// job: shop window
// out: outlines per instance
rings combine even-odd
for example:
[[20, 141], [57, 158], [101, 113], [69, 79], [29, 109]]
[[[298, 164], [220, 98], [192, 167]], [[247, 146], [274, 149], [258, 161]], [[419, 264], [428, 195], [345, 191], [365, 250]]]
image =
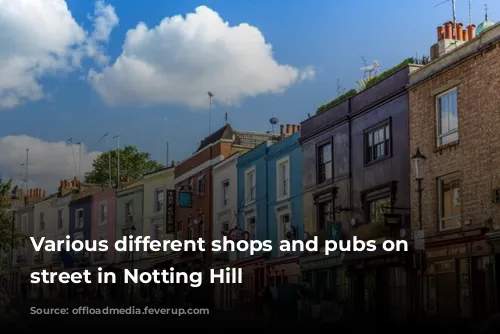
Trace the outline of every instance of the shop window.
[[459, 269], [460, 267], [460, 276], [459, 280], [460, 284], [459, 290], [460, 289], [459, 301], [460, 305], [460, 312], [461, 316], [466, 318], [471, 316], [471, 302], [469, 284], [470, 275], [469, 272], [469, 261], [467, 258], [459, 259], [460, 264]]

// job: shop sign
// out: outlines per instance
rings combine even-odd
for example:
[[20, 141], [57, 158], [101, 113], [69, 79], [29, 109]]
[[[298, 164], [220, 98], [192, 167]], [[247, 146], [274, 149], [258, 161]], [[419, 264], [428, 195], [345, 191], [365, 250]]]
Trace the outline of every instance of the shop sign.
[[462, 245], [458, 246], [445, 248], [429, 251], [427, 253], [427, 258], [435, 258], [448, 257], [452, 257], [465, 256], [467, 253], [467, 249], [465, 245]]
[[308, 262], [304, 262], [301, 266], [302, 271], [303, 270], [311, 270], [328, 267], [340, 265], [340, 257], [331, 257], [329, 258], [325, 258], [313, 261]]
[[398, 255], [387, 256], [374, 258], [372, 259], [362, 260], [355, 264], [356, 268], [361, 269], [368, 267], [377, 267], [386, 265], [399, 264], [404, 264], [404, 254], [396, 254]]
[[246, 231], [244, 231], [238, 228], [234, 228], [227, 232], [223, 233], [223, 236], [226, 236], [227, 239], [230, 240], [237, 242], [242, 240], [249, 241], [250, 239], [250, 233]]
[[175, 218], [176, 194], [175, 190], [167, 190], [166, 197], [167, 200], [166, 205], [166, 225], [167, 229], [166, 234], [170, 234], [174, 233], [175, 222]]

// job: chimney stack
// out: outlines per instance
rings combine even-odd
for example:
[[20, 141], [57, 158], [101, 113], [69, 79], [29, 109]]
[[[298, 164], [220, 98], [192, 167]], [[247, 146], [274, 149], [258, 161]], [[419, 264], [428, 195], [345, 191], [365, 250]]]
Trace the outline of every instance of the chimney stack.
[[444, 26], [440, 26], [438, 27], [437, 28], [437, 35], [438, 33], [437, 40], [439, 41], [445, 38], [445, 28]]
[[286, 124], [286, 134], [289, 135], [291, 134], [291, 124]]
[[452, 39], [453, 37], [453, 22], [450, 21], [445, 23], [445, 39]]
[[476, 26], [473, 24], [471, 24], [467, 26], [468, 37], [470, 41], [471, 40], [475, 37], [475, 30]]
[[465, 41], [469, 41], [468, 31], [465, 29], [464, 28], [462, 32], [463, 40]]
[[457, 23], [456, 26], [456, 36], [457, 40], [462, 41], [463, 41], [463, 28], [462, 30], [463, 24], [461, 23]]

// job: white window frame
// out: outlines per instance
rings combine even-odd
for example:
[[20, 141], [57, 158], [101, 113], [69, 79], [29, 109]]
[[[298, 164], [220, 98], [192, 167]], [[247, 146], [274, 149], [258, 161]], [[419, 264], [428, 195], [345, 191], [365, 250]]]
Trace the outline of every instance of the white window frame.
[[[245, 171], [245, 204], [248, 205], [253, 204], [256, 200], [257, 195], [256, 188], [257, 183], [256, 172], [256, 167], [252, 166]], [[250, 174], [253, 174], [253, 184], [251, 185], [248, 184], [249, 180], [248, 179]]]
[[[166, 193], [165, 188], [161, 187], [158, 187], [154, 189], [154, 213], [160, 213], [165, 211], [166, 201]], [[160, 203], [158, 199], [159, 197], [159, 193], [162, 193], [163, 195], [163, 202], [161, 210], [159, 210], [159, 208], [158, 204]]]
[[21, 219], [21, 228], [22, 232], [27, 233], [29, 229], [29, 217], [28, 213], [24, 213], [26, 214], [22, 214]]
[[[254, 214], [246, 215], [245, 218], [245, 231], [249, 233], [249, 236], [250, 240], [257, 239], [257, 217], [255, 213]], [[252, 238], [250, 222], [251, 219], [255, 219], [255, 236]], [[249, 257], [251, 252], [247, 251], [245, 253], [244, 251], [245, 257]]]
[[[73, 234], [73, 240], [79, 240], [84, 241], [84, 233], [82, 232], [77, 232]], [[73, 251], [73, 255], [75, 256], [83, 253], [85, 251], [83, 250], [79, 251]], [[82, 209], [77, 209], [80, 210], [84, 210]]]
[[[443, 206], [442, 189], [442, 185], [443, 181], [451, 181], [458, 180], [460, 185], [458, 189], [458, 200], [460, 206], [460, 192], [462, 184], [462, 181], [458, 173], [455, 173], [444, 176], [437, 178], [438, 184], [438, 200], [439, 222], [439, 231], [445, 231], [460, 228], [462, 225], [461, 218], [461, 214], [457, 215], [448, 217], [443, 217], [442, 206]], [[453, 220], [451, 219], [456, 219], [457, 223], [456, 225], [447, 228], [443, 228], [443, 222], [449, 220]]]
[[[62, 229], [64, 226], [64, 210], [62, 209], [58, 209], [56, 215], [57, 219], [56, 226], [57, 229]], [[59, 213], [61, 218], [59, 222]], [[58, 224], [61, 223], [60, 225]]]
[[[221, 182], [221, 187], [222, 205], [223, 207], [227, 207], [229, 205], [230, 201], [230, 189], [231, 184], [229, 179], [225, 179], [225, 180]], [[227, 183], [227, 189], [225, 186]], [[227, 196], [227, 201], [226, 198], [226, 194]], [[226, 192], [227, 190], [227, 194]]]
[[[98, 216], [99, 214], [98, 224], [100, 226], [102, 226], [107, 224], [108, 210], [107, 201], [101, 201], [99, 204]], [[106, 207], [106, 216], [104, 220], [102, 219], [103, 211], [103, 207]]]
[[[458, 129], [459, 129], [458, 118], [458, 95], [457, 88], [455, 87], [448, 90], [436, 96], [435, 100], [436, 120], [437, 147], [440, 147], [449, 143], [452, 143], [458, 140], [459, 136]], [[441, 113], [440, 106], [439, 102], [441, 98], [453, 92], [455, 92], [456, 100], [455, 102], [456, 106], [457, 121], [457, 125], [456, 129], [454, 129], [445, 133], [440, 133], [441, 117]], [[455, 133], [457, 134], [457, 139], [443, 144], [442, 141], [444, 137], [449, 136]]]
[[[282, 220], [284, 216], [288, 216], [289, 217], [288, 226], [289, 230], [291, 228], [292, 220], [292, 218], [290, 210], [283, 210], [285, 211], [280, 211], [276, 216], [277, 222], [277, 226], [278, 246], [282, 240], [286, 240], [286, 235], [285, 228], [284, 224]], [[278, 248], [278, 256], [282, 256], [286, 254], [283, 252]]]
[[44, 231], [45, 229], [45, 212], [39, 212], [39, 229], [40, 231]]
[[[133, 223], [134, 217], [134, 210], [133, 201], [129, 201], [125, 203], [125, 219], [126, 223]], [[131, 208], [130, 213], [130, 215], [128, 211], [128, 208]], [[131, 217], [130, 219], [128, 218]]]
[[[75, 229], [80, 229], [84, 227], [84, 215], [83, 208], [80, 208], [75, 210]], [[79, 216], [79, 212], [83, 213], [82, 214], [82, 217], [81, 219], [82, 221], [80, 225]]]
[[[160, 218], [161, 219], [155, 219], [151, 221], [151, 239], [153, 240], [163, 240], [164, 238], [164, 228], [163, 230], [164, 224], [164, 220]], [[156, 227], [158, 226], [162, 227], [162, 235], [157, 239], [153, 236], [153, 232], [155, 231], [155, 227]]]
[[[276, 161], [276, 195], [277, 193], [276, 200], [278, 201], [282, 201], [290, 198], [290, 158], [291, 157], [287, 156], [280, 159]], [[282, 174], [282, 165], [285, 165], [285, 169], [287, 176], [287, 184], [285, 189], [284, 184], [285, 180]], [[286, 189], [286, 194], [285, 192]]]

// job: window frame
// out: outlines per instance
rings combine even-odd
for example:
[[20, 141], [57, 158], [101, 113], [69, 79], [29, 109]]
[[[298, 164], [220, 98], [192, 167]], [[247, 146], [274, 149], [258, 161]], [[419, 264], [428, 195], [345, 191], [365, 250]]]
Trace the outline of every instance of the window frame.
[[[165, 211], [166, 201], [166, 192], [164, 187], [158, 187], [154, 189], [154, 213], [161, 213]], [[159, 196], [160, 192], [163, 196], [162, 204], [161, 206], [161, 210], [159, 203], [160, 203], [159, 198]]]
[[[230, 201], [229, 190], [230, 184], [230, 180], [228, 179], [226, 179], [221, 182], [221, 189], [222, 203], [224, 207], [228, 206]], [[226, 185], [227, 183], [227, 187]], [[227, 196], [227, 200], [226, 198]]]
[[[447, 90], [435, 96], [435, 107], [436, 123], [435, 121], [436, 129], [436, 147], [440, 147], [457, 142], [459, 139], [459, 126], [458, 103], [458, 91], [456, 86], [452, 88]], [[449, 131], [445, 133], [440, 133], [441, 119], [441, 115], [440, 102], [441, 98], [450, 94], [454, 92], [455, 94], [455, 104], [456, 110], [455, 110], [457, 117], [457, 125], [455, 130]], [[447, 136], [454, 135], [452, 134], [456, 133], [457, 139], [453, 140], [443, 144], [443, 138]]]
[[[364, 153], [363, 151], [364, 158], [364, 162], [365, 166], [377, 163], [384, 160], [392, 157], [393, 153], [393, 139], [392, 118], [390, 117], [370, 127], [366, 128], [363, 132], [363, 145]], [[388, 142], [385, 148], [386, 152], [384, 155], [374, 158], [370, 160], [369, 154], [369, 147], [372, 154], [373, 154], [374, 145], [370, 148], [368, 142], [369, 144], [369, 137], [384, 127], [384, 137], [386, 134], [385, 127], [388, 127], [389, 131], [389, 139], [385, 138], [384, 142]], [[373, 137], [372, 140], [373, 143]]]
[[[333, 167], [333, 140], [329, 139], [329, 140], [319, 143], [316, 147], [316, 174], [317, 172], [316, 178], [317, 184], [321, 184], [329, 181], [333, 179], [334, 178]], [[325, 163], [321, 163], [320, 160], [320, 151], [321, 151], [323, 147], [330, 145], [330, 154], [331, 158], [329, 162]], [[331, 178], [326, 178], [325, 176], [324, 180], [321, 176], [321, 166], [327, 164], [330, 163], [331, 167]]]
[[[453, 216], [447, 217], [443, 217], [443, 199], [442, 194], [443, 182], [447, 181], [451, 182], [458, 181], [459, 185], [458, 189], [459, 195], [459, 202], [458, 206], [460, 206], [461, 211], [461, 205], [460, 201], [461, 193], [461, 186], [462, 180], [461, 180], [459, 172], [448, 174], [437, 178], [437, 182], [438, 214], [438, 231], [446, 231], [460, 228], [462, 227], [461, 214]], [[452, 220], [456, 218], [457, 222], [458, 222], [456, 226], [445, 228], [443, 226], [443, 222], [447, 220]]]
[[[276, 201], [282, 201], [290, 198], [290, 187], [291, 189], [290, 180], [291, 180], [290, 175], [290, 156], [286, 156], [276, 161]], [[285, 173], [288, 175], [286, 181], [283, 177], [282, 166], [285, 165]]]
[[[79, 208], [75, 210], [75, 229], [80, 229], [84, 228], [85, 221], [84, 220], [84, 215], [83, 208]], [[82, 221], [81, 226], [80, 225], [79, 214], [81, 211], [82, 219], [81, 217]]]
[[[253, 166], [245, 170], [245, 204], [248, 205], [255, 203], [257, 195], [256, 189], [257, 183], [256, 172], [256, 168], [257, 167]], [[249, 183], [249, 175], [250, 175], [253, 174], [253, 183], [250, 188]]]
[[[102, 201], [99, 203], [99, 207], [98, 214], [99, 215], [98, 224], [100, 226], [107, 225], [108, 209], [107, 201]], [[103, 218], [104, 208], [103, 210], [104, 206], [106, 209], [106, 214], [105, 219], [101, 219]]]
[[[290, 229], [292, 225], [292, 220], [291, 211], [289, 210], [285, 210], [277, 213], [276, 217], [277, 221], [277, 226], [278, 245], [279, 245], [282, 240], [287, 240], [286, 237], [285, 226], [283, 225], [287, 224]], [[284, 256], [287, 252], [283, 252], [278, 248], [278, 256]], [[286, 223], [283, 222], [283, 218], [288, 215], [288, 222]]]

